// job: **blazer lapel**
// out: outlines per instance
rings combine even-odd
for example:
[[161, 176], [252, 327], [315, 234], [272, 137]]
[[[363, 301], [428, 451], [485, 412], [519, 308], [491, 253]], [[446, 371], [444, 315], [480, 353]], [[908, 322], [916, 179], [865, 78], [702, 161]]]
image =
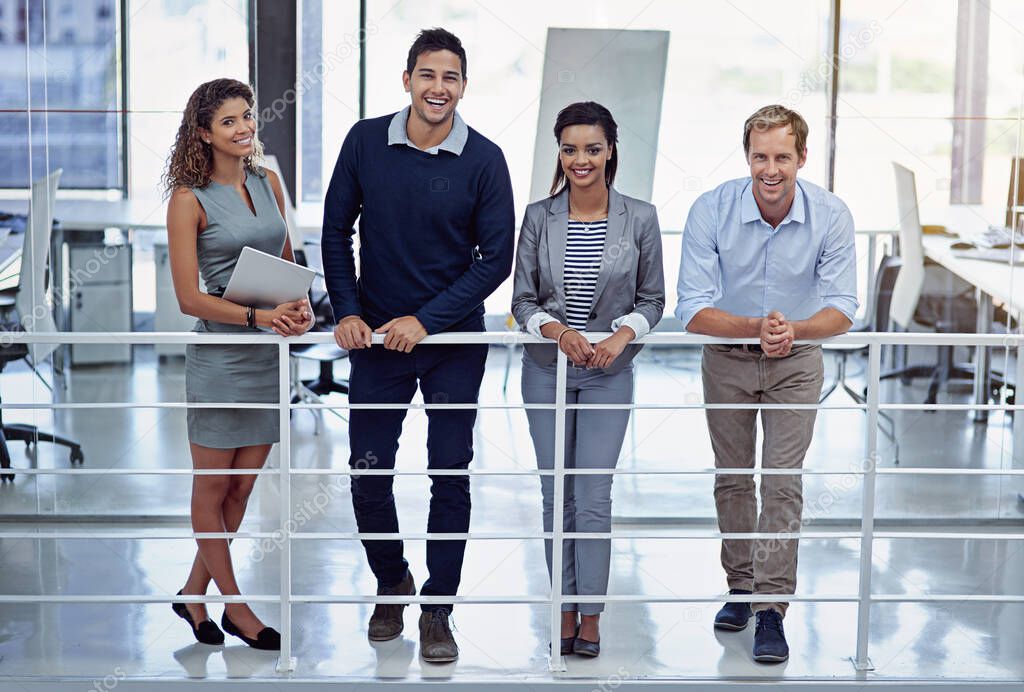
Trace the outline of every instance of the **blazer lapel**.
[[605, 241], [599, 273], [596, 283], [593, 302], [595, 306], [608, 282], [618, 261], [625, 252], [625, 248], [622, 246], [625, 233], [626, 211], [625, 204], [621, 195], [613, 188], [609, 188], [609, 210]]
[[564, 267], [568, 218], [568, 191], [565, 190], [551, 200], [548, 210], [547, 224], [545, 229], [548, 254], [549, 267], [553, 278], [556, 292], [560, 304], [564, 303]]

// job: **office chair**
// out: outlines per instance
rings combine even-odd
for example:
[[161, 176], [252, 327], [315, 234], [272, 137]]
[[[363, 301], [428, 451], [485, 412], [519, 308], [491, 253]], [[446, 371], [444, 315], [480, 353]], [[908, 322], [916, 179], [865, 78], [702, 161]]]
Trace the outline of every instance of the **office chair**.
[[[321, 397], [331, 393], [348, 394], [348, 381], [336, 379], [333, 374], [333, 362], [349, 357], [347, 351], [334, 344], [299, 344], [290, 347], [291, 361], [292, 403], [322, 403]], [[318, 242], [302, 238], [298, 232], [294, 204], [276, 156], [268, 153], [265, 157], [264, 166], [278, 174], [285, 200], [285, 218], [295, 260], [300, 265], [310, 267], [306, 250], [307, 246], [319, 246]], [[314, 280], [309, 297], [314, 316], [313, 331], [333, 331], [334, 319], [326, 290], [317, 288]], [[318, 362], [319, 375], [315, 379], [300, 380], [299, 365], [301, 360]], [[322, 410], [312, 410], [316, 421], [314, 434], [318, 434], [322, 423]], [[322, 282], [324, 276], [318, 267], [312, 267], [317, 273], [317, 278]], [[331, 413], [344, 421], [345, 417], [331, 408]]]
[[[972, 296], [975, 288], [939, 266], [925, 259], [914, 172], [894, 162], [899, 218], [899, 240], [901, 265], [893, 287], [890, 314], [892, 321], [907, 332], [915, 324], [946, 333], [972, 331], [976, 310]], [[951, 379], [973, 379], [974, 369], [971, 363], [953, 363], [953, 346], [938, 346], [939, 359], [937, 365], [917, 365], [905, 366], [882, 374], [882, 380], [899, 377], [905, 385], [916, 378], [929, 377], [930, 382], [925, 404], [936, 404], [939, 389]], [[988, 386], [994, 396], [1005, 383], [1001, 374], [993, 372]]]
[[[301, 344], [290, 346], [292, 365], [292, 403], [323, 403], [322, 397], [332, 393], [349, 394], [348, 380], [334, 378], [333, 368], [334, 362], [348, 357], [348, 352], [333, 343]], [[311, 331], [321, 331], [332, 332], [335, 324], [333, 312], [325, 289], [317, 288], [315, 280], [309, 298], [314, 317], [314, 324]], [[319, 372], [317, 378], [302, 380], [299, 375], [299, 364], [301, 360], [314, 361], [318, 363]], [[293, 250], [296, 262], [304, 266], [310, 266], [305, 248]], [[322, 409], [312, 410], [316, 418], [314, 434], [318, 434], [322, 420]], [[336, 410], [328, 409], [333, 415], [347, 422], [346, 418]], [[318, 279], [323, 280], [324, 274], [314, 267]], [[314, 242], [307, 242], [308, 245], [319, 245]]]
[[[901, 259], [887, 255], [883, 257], [875, 274], [875, 280], [868, 298], [868, 303], [863, 317], [856, 318], [848, 333], [883, 331], [888, 323], [892, 291], [900, 268]], [[857, 391], [850, 386], [846, 380], [846, 370], [847, 358], [854, 353], [866, 354], [869, 349], [865, 345], [826, 343], [822, 346], [824, 351], [834, 353], [836, 357], [836, 374], [832, 382], [822, 393], [819, 399], [819, 404], [824, 402], [837, 388], [842, 387], [849, 397], [859, 404], [866, 404], [866, 390]], [[894, 463], [899, 464], [899, 446], [896, 436], [895, 421], [887, 411], [879, 411], [879, 427], [894, 446]]]
[[[32, 183], [28, 224], [25, 233], [17, 291], [12, 294], [0, 296], [0, 313], [6, 314], [2, 327], [4, 331], [25, 331], [37, 333], [57, 332], [50, 310], [36, 311], [35, 306], [46, 306], [47, 266], [53, 217], [52, 205], [63, 169], [58, 169], [48, 176]], [[27, 450], [33, 443], [46, 442], [69, 447], [71, 464], [84, 462], [84, 456], [79, 443], [71, 439], [38, 430], [35, 426], [24, 424], [3, 424], [0, 408], [0, 468], [11, 469], [11, 457], [7, 442], [16, 440], [24, 442]], [[52, 344], [28, 344], [16, 342], [8, 345], [0, 345], [0, 372], [9, 363], [24, 359], [49, 390], [49, 386], [35, 367], [58, 347]], [[0, 481], [14, 480], [14, 473], [0, 473]]]

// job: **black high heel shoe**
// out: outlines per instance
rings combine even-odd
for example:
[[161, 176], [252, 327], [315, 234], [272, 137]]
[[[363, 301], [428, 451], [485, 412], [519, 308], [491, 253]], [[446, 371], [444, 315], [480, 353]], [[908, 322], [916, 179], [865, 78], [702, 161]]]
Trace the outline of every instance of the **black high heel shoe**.
[[[220, 645], [224, 643], [225, 638], [223, 633], [212, 620], [208, 619], [200, 623], [197, 627], [186, 606], [184, 603], [172, 603], [172, 610], [189, 624], [197, 641], [204, 644], [215, 645]], [[183, 595], [183, 588], [176, 595]]]
[[560, 641], [560, 654], [563, 656], [572, 655], [574, 652], [574, 642], [579, 634], [580, 628], [580, 624], [576, 623], [574, 634], [569, 637], [562, 637]]
[[252, 639], [242, 634], [241, 632], [228, 617], [226, 611], [222, 614], [221, 624], [225, 632], [239, 638], [250, 647], [261, 650], [265, 650], [276, 651], [280, 650], [280, 633], [270, 627], [264, 627], [258, 634], [256, 639]]
[[593, 642], [581, 638], [577, 636], [573, 641], [573, 653], [580, 656], [589, 657], [597, 657], [600, 653], [600, 642]]

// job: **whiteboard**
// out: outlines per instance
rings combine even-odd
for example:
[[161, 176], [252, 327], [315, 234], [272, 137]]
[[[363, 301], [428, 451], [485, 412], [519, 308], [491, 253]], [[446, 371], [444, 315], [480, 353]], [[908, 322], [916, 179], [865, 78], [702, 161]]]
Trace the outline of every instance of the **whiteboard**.
[[547, 197], [557, 162], [558, 149], [553, 130], [557, 113], [571, 102], [596, 101], [609, 109], [619, 128], [619, 162], [614, 188], [624, 194], [650, 202], [652, 193], [669, 38], [669, 31], [548, 28], [531, 184], [530, 203]]

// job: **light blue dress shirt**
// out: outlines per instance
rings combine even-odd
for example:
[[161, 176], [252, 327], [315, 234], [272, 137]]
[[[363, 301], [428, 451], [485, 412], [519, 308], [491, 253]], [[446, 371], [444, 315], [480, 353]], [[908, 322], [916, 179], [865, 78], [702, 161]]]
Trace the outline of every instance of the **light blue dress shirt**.
[[752, 191], [752, 181], [749, 177], [729, 181], [701, 195], [690, 210], [684, 230], [678, 284], [678, 303], [675, 313], [685, 327], [701, 309], [712, 307], [744, 317], [762, 317], [777, 309], [789, 320], [805, 320], [826, 307], [835, 308], [852, 321], [858, 307], [856, 284], [856, 258], [853, 220], [849, 209], [837, 196], [818, 186], [798, 179], [792, 208], [776, 229], [762, 219]]

